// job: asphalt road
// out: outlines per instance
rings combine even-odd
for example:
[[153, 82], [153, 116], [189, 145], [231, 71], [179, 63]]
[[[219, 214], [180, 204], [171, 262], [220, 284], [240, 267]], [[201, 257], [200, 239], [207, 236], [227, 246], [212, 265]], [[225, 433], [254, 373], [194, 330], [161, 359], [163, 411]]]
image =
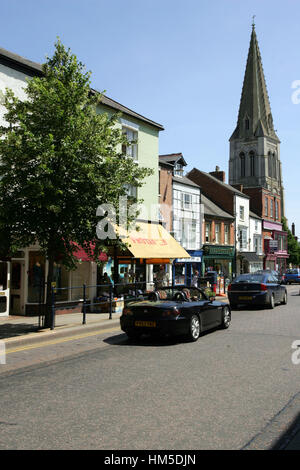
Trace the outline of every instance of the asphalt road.
[[300, 365], [292, 363], [292, 343], [300, 338], [300, 304], [299, 287], [288, 286], [288, 306], [277, 306], [274, 310], [258, 309], [233, 311], [231, 327], [227, 330], [217, 330], [204, 335], [195, 343], [166, 339], [143, 339], [138, 342], [131, 342], [119, 331], [104, 332], [103, 335], [10, 354], [7, 368], [0, 366], [0, 449], [146, 449], [166, 450], [237, 449], [270, 449], [299, 413], [300, 397]]

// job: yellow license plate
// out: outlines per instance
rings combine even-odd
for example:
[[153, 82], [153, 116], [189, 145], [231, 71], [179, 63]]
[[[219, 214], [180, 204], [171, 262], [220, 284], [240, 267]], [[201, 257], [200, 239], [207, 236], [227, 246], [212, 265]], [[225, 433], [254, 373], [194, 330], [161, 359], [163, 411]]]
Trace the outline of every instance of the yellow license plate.
[[156, 322], [154, 321], [135, 321], [135, 326], [142, 327], [156, 327]]
[[241, 300], [252, 300], [252, 296], [239, 296], [238, 299]]

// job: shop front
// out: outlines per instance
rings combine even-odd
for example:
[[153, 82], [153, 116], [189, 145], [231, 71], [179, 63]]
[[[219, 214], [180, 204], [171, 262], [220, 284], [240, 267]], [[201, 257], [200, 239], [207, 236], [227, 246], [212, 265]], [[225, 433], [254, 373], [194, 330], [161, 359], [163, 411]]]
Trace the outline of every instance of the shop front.
[[[48, 262], [37, 245], [33, 245], [16, 253], [9, 261], [0, 263], [0, 315], [39, 315], [41, 312], [41, 305], [45, 304], [46, 298], [46, 278], [48, 270]], [[78, 250], [75, 255], [78, 259], [78, 264], [76, 270], [72, 271], [67, 270], [58, 259], [54, 264], [54, 279], [52, 284], [56, 289], [55, 300], [65, 307], [76, 307], [83, 295], [82, 290], [83, 283], [90, 286], [96, 285], [97, 279], [97, 267], [96, 263], [90, 260], [84, 250]], [[94, 287], [88, 289], [88, 294], [92, 297]], [[106, 254], [101, 254], [103, 263], [107, 260]]]
[[282, 225], [277, 223], [272, 223], [268, 221], [264, 221], [264, 251], [265, 253], [264, 268], [277, 271], [281, 274], [283, 274], [287, 267], [287, 261], [289, 257], [287, 249], [287, 232], [282, 231]]
[[115, 227], [116, 233], [123, 238], [123, 242], [127, 244], [127, 251], [115, 253], [111, 256], [111, 279], [116, 283], [122, 282], [126, 283], [126, 281], [144, 283], [146, 290], [152, 290], [159, 280], [162, 280], [165, 285], [172, 283], [172, 263], [175, 258], [183, 258], [186, 260], [190, 260], [190, 255], [170, 234], [163, 226], [157, 223], [149, 223], [142, 221], [137, 221], [138, 230], [127, 231], [121, 227]]
[[191, 258], [176, 258], [173, 262], [172, 276], [174, 285], [186, 285], [190, 286], [194, 275], [198, 272], [199, 277], [201, 274], [201, 269], [202, 257], [203, 253], [202, 250], [187, 250]]
[[219, 275], [224, 277], [224, 282], [227, 283], [231, 281], [232, 279], [234, 264], [235, 250], [234, 246], [214, 245], [203, 245], [202, 271], [202, 276], [204, 277], [206, 272], [215, 272]]

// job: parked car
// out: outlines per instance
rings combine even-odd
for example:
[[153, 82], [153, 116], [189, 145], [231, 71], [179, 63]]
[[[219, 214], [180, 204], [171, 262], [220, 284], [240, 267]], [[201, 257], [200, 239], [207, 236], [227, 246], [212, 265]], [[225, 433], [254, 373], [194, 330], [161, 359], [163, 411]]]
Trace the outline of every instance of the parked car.
[[166, 287], [151, 293], [147, 301], [132, 302], [124, 308], [120, 320], [121, 329], [126, 333], [129, 338], [137, 338], [144, 334], [181, 335], [186, 335], [190, 341], [197, 341], [202, 331], [203, 332], [217, 327], [228, 328], [231, 320], [231, 312], [229, 304], [225, 302], [218, 301], [213, 297], [209, 298], [203, 290], [196, 287], [177, 286], [175, 287]]
[[284, 275], [283, 281], [285, 284], [300, 283], [300, 269], [298, 268], [294, 268], [286, 271]]
[[276, 304], [287, 304], [287, 291], [285, 287], [279, 283], [277, 277], [267, 271], [263, 272], [253, 273], [239, 275], [228, 287], [228, 298], [232, 309], [237, 307], [239, 305], [246, 305], [267, 306], [273, 309]]

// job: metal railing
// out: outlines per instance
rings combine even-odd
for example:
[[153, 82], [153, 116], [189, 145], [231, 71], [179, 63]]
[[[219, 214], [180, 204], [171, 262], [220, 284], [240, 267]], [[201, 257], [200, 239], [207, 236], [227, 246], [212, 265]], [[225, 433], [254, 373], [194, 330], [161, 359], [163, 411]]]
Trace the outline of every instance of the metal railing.
[[[68, 310], [72, 310], [76, 304], [81, 308], [82, 318], [82, 324], [86, 324], [87, 315], [91, 313], [96, 314], [109, 313], [109, 319], [113, 319], [111, 314], [121, 312], [122, 306], [125, 306], [128, 302], [140, 299], [146, 298], [147, 292], [146, 286], [150, 283], [142, 282], [134, 282], [136, 283], [124, 284], [125, 283], [113, 284], [109, 283], [105, 284], [90, 285], [84, 284], [82, 286], [62, 287], [52, 287], [51, 292], [51, 330], [55, 329], [55, 321], [56, 313], [59, 309]], [[68, 300], [62, 301], [59, 297], [63, 297], [66, 292]], [[72, 296], [72, 294], [75, 290], [79, 291], [80, 295]], [[90, 295], [93, 291], [95, 295]]]

